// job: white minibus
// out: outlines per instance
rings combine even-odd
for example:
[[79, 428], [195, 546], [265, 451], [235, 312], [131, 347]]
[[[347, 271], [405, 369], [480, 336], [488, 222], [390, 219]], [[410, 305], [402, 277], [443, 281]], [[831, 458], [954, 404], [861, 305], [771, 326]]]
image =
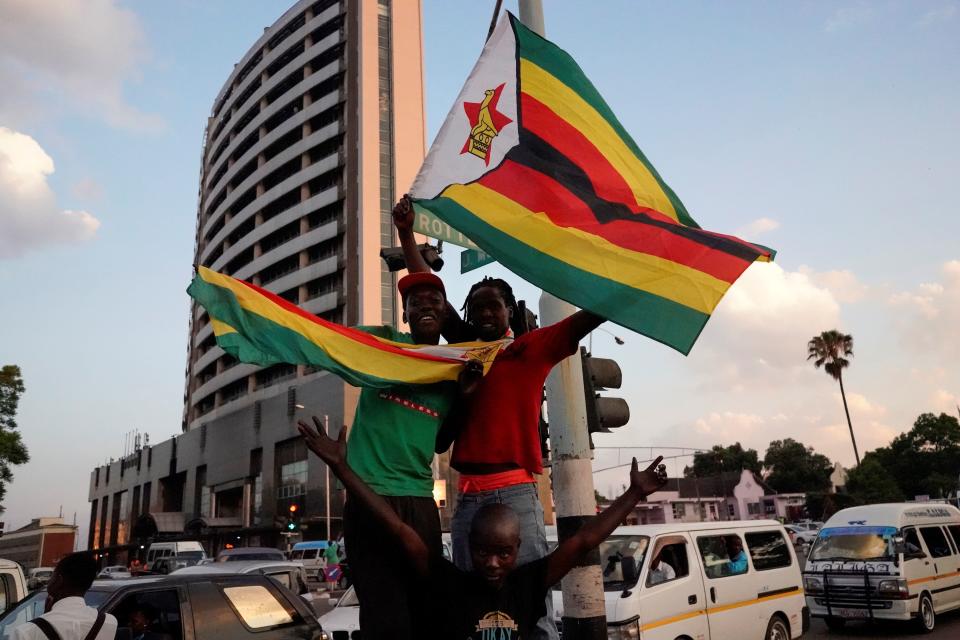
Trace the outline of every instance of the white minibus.
[[308, 577], [322, 581], [324, 578], [322, 571], [326, 565], [324, 558], [324, 552], [328, 546], [327, 540], [317, 540], [315, 541], [309, 541], [299, 542], [294, 545], [290, 553], [290, 560], [302, 563]]
[[172, 541], [170, 542], [156, 542], [151, 544], [147, 552], [146, 565], [150, 571], [155, 571], [155, 565], [159, 566], [157, 561], [166, 558], [176, 558], [178, 566], [192, 566], [207, 558], [201, 543], [197, 541]]
[[922, 631], [930, 632], [936, 624], [936, 614], [960, 607], [960, 510], [947, 504], [899, 503], [861, 506], [841, 510], [827, 521], [810, 550], [804, 571], [806, 598], [812, 616], [824, 618], [830, 629], [839, 630], [849, 620], [914, 620]]
[[[609, 639], [673, 640], [677, 638], [779, 640], [799, 637], [809, 628], [809, 617], [805, 606], [799, 564], [788, 536], [779, 522], [758, 520], [626, 526], [620, 527], [600, 546], [600, 551]], [[554, 591], [554, 611], [560, 626], [562, 616], [562, 595], [558, 584]], [[557, 541], [552, 527], [548, 527], [548, 540]]]

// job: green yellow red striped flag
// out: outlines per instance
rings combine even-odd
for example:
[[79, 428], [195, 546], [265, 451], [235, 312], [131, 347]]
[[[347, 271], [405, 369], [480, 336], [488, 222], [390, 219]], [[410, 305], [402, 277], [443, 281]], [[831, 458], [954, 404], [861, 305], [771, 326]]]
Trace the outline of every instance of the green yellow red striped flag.
[[187, 291], [209, 314], [218, 346], [241, 362], [266, 366], [281, 363], [309, 365], [333, 372], [353, 385], [382, 388], [399, 384], [414, 385], [456, 380], [464, 364], [471, 359], [481, 360], [485, 373], [503, 342], [453, 344], [449, 345], [419, 345], [390, 341], [365, 332], [326, 321], [311, 314], [282, 298], [257, 286], [199, 266], [197, 272]]
[[526, 280], [559, 297], [688, 354], [722, 295], [753, 261], [772, 259], [773, 251], [731, 236], [702, 230], [620, 124], [604, 100], [570, 55], [508, 15], [500, 20], [432, 146], [410, 192], [417, 210], [430, 212], [471, 239], [481, 249]]

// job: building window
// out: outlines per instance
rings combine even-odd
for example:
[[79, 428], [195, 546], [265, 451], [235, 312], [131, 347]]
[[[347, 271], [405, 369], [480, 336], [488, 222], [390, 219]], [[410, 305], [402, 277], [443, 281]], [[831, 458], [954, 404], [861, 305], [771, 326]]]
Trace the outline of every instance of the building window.
[[673, 515], [674, 519], [683, 519], [686, 515], [686, 505], [683, 503], [673, 503], [672, 507], [673, 511]]
[[112, 519], [113, 537], [112, 544], [126, 544], [128, 540], [129, 507], [130, 508], [128, 492], [123, 491], [114, 494]]
[[735, 509], [734, 505], [731, 503], [729, 503], [725, 506], [727, 506], [727, 511], [728, 517], [732, 519], [736, 517]]
[[[391, 32], [392, 22], [389, 3], [381, 2], [378, 6], [378, 64], [379, 86], [379, 157], [380, 179], [380, 219], [381, 247], [394, 247], [393, 223], [391, 214], [395, 196], [393, 114], [392, 89], [392, 43]], [[390, 272], [385, 263], [381, 260], [381, 297], [382, 323], [392, 325], [396, 324], [395, 296], [396, 279], [394, 274]]]
[[276, 480], [277, 512], [283, 514], [292, 503], [302, 507], [302, 498], [306, 493], [308, 467], [307, 458], [307, 449], [303, 438], [295, 438], [276, 445], [275, 454], [275, 468], [277, 472]]
[[294, 462], [281, 466], [281, 472], [280, 481], [278, 489], [278, 498], [283, 499], [297, 497], [306, 494], [307, 468], [307, 460]]
[[768, 515], [772, 515], [776, 513], [776, 508], [774, 502], [764, 502], [764, 512]]
[[201, 487], [200, 494], [200, 507], [199, 511], [201, 517], [211, 517], [211, 488], [205, 485]]
[[261, 523], [263, 503], [262, 448], [258, 448], [251, 451], [250, 458], [250, 475], [253, 479], [250, 521], [256, 526]]
[[759, 514], [760, 511], [759, 507], [759, 503], [748, 503], [747, 507], [748, 515], [754, 516]]

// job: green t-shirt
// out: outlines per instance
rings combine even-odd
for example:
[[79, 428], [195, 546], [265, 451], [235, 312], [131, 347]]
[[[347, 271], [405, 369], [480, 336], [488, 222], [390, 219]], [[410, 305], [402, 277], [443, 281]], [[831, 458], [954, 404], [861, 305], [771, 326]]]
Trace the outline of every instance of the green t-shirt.
[[[452, 403], [456, 389], [455, 383], [446, 382], [431, 385], [413, 386], [397, 386], [381, 389], [366, 387], [362, 388], [347, 447], [347, 462], [355, 472], [379, 495], [431, 497], [433, 489], [432, 463], [437, 432]], [[389, 326], [362, 326], [357, 328], [379, 337], [399, 342], [413, 343], [410, 334], [399, 332]]]

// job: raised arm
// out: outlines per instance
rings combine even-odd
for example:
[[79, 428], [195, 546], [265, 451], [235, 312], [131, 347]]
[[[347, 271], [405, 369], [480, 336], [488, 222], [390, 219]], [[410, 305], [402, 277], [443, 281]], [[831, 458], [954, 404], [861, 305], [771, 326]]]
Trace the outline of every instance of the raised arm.
[[413, 232], [415, 214], [410, 196], [406, 194], [397, 202], [392, 211], [394, 224], [397, 229], [407, 268], [409, 273], [432, 273], [431, 269], [421, 254]]
[[606, 319], [589, 311], [584, 310], [580, 310], [571, 315], [571, 333], [575, 336], [578, 341], [593, 331], [606, 321]]
[[556, 583], [574, 567], [580, 563], [587, 553], [600, 545], [626, 517], [641, 499], [656, 491], [666, 483], [666, 471], [664, 466], [660, 464], [662, 456], [656, 459], [643, 471], [639, 471], [636, 458], [633, 458], [630, 476], [630, 487], [606, 509], [585, 524], [572, 536], [561, 542], [557, 548], [547, 557], [546, 586], [550, 586]]
[[313, 420], [316, 430], [302, 421], [298, 421], [298, 428], [305, 440], [308, 447], [326, 463], [343, 484], [353, 499], [358, 500], [384, 527], [385, 539], [393, 538], [397, 539], [419, 575], [428, 576], [430, 559], [428, 548], [416, 531], [401, 520], [386, 500], [371, 489], [348, 465], [346, 459], [346, 427], [342, 427], [338, 438], [335, 442], [327, 436], [319, 419], [314, 415]]

